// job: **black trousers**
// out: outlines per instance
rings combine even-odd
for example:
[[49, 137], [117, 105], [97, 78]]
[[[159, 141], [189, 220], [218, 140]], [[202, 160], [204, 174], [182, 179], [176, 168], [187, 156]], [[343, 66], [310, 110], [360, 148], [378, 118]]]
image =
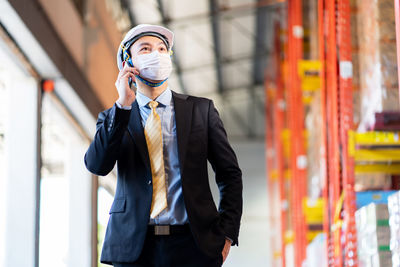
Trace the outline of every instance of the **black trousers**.
[[191, 233], [186, 233], [171, 235], [153, 235], [148, 233], [146, 237], [142, 252], [137, 261], [133, 263], [113, 263], [114, 267], [220, 267], [222, 264], [222, 251], [220, 252], [218, 258], [212, 259], [203, 254], [198, 247]]

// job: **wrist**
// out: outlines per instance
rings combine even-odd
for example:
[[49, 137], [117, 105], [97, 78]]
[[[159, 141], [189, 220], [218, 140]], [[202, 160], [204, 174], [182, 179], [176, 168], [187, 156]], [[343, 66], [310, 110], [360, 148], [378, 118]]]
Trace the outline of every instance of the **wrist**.
[[123, 100], [119, 99], [117, 101], [120, 106], [122, 107], [126, 107], [131, 106], [131, 104], [126, 102], [127, 101], [124, 102]]
[[127, 110], [131, 110], [132, 106], [131, 105], [127, 106], [123, 106], [117, 101], [116, 100], [115, 105], [116, 105], [118, 109]]

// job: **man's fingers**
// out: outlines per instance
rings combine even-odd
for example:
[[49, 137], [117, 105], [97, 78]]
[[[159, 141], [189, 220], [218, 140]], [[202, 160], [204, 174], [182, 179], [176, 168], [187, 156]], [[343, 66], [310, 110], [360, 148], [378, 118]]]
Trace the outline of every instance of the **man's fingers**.
[[121, 76], [121, 79], [125, 79], [131, 77], [133, 81], [134, 79], [135, 81], [135, 75], [133, 73], [129, 72], [128, 72]]
[[122, 69], [121, 69], [119, 73], [116, 81], [115, 84], [118, 88], [119, 81], [126, 78], [131, 77], [132, 81], [136, 81], [135, 76], [135, 75], [139, 75], [139, 73], [138, 69], [134, 68], [128, 66], [128, 64], [124, 64]]
[[118, 85], [120, 80], [123, 79], [130, 77], [131, 77], [134, 82], [135, 80], [135, 76], [134, 74], [130, 72], [126, 72], [126, 73], [119, 75], [119, 76], [115, 83], [116, 87]]
[[134, 74], [135, 75], [139, 75], [139, 73], [138, 69], [134, 68], [130, 68], [129, 70], [128, 68], [128, 72], [130, 72]]
[[127, 73], [133, 73], [135, 75], [139, 75], [139, 71], [136, 68], [128, 67], [128, 65], [124, 65], [126, 66], [120, 71], [118, 76], [120, 77], [121, 76]]
[[223, 261], [224, 263], [229, 253], [231, 244], [231, 241], [227, 240], [226, 239], [225, 244], [223, 249], [222, 251]]
[[125, 71], [130, 72], [134, 72], [135, 68], [131, 67], [130, 67], [127, 65], [126, 65], [123, 70], [125, 73]]

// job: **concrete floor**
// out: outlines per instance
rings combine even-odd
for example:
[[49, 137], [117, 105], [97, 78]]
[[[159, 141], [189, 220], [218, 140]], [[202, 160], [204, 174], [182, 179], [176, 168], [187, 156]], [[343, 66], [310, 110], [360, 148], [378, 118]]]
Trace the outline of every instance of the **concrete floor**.
[[[265, 162], [264, 143], [259, 141], [243, 141], [239, 142], [231, 142], [236, 153], [243, 173], [243, 198], [244, 202], [243, 209], [243, 214], [239, 239], [239, 246], [231, 247], [230, 254], [223, 267], [238, 267], [249, 266], [253, 267], [270, 266], [272, 257], [269, 242], [269, 237], [270, 233], [268, 217], [268, 204], [267, 185], [265, 171]], [[210, 183], [216, 203], [219, 202], [218, 190], [215, 184], [214, 175], [210, 167]]]

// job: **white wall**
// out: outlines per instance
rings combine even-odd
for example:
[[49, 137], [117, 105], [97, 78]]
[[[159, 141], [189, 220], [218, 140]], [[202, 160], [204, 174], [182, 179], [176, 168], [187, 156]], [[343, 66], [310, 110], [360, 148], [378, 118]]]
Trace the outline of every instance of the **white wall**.
[[[243, 213], [239, 238], [239, 246], [231, 247], [230, 254], [223, 266], [226, 267], [261, 266], [270, 266], [272, 254], [269, 243], [269, 239], [270, 231], [268, 217], [268, 207], [267, 182], [265, 173], [265, 163], [264, 142], [258, 141], [242, 141], [240, 142], [231, 142], [232, 146], [236, 153], [243, 175]], [[215, 184], [214, 172], [209, 167], [210, 184], [217, 204], [219, 201], [218, 190]]]
[[5, 99], [3, 109], [5, 131], [4, 162], [2, 162], [2, 172], [0, 176], [0, 192], [1, 196], [0, 211], [0, 266], [24, 266], [29, 267], [34, 266], [35, 258], [35, 219], [37, 156], [36, 142], [37, 138], [37, 103], [38, 87], [37, 82], [14, 63], [12, 55], [0, 39], [0, 80]]

